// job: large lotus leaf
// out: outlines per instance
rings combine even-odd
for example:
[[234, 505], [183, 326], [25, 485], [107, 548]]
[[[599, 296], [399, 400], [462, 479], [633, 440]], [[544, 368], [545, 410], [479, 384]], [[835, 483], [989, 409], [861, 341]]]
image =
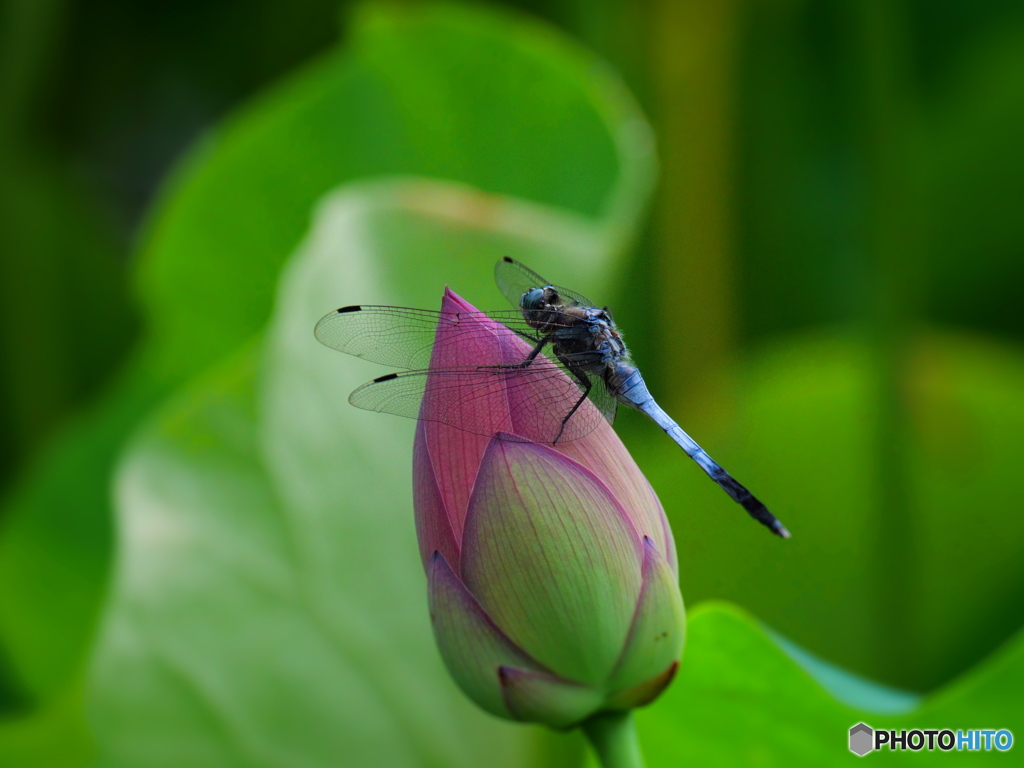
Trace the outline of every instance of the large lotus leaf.
[[[156, 219], [140, 270], [141, 287], [159, 337], [162, 363], [176, 369], [213, 361], [266, 321], [278, 269], [308, 225], [311, 207], [328, 189], [350, 179], [398, 173], [441, 178], [554, 206], [601, 224], [620, 238], [629, 233], [648, 191], [652, 165], [649, 131], [620, 82], [595, 59], [525, 17], [446, 6], [409, 8], [369, 5], [353, 21], [349, 45], [322, 59], [230, 121], [206, 152], [194, 156]], [[417, 283], [427, 272], [403, 272], [407, 286]]]
[[[1024, 635], [1018, 635], [1003, 648], [951, 684], [925, 697], [916, 697], [876, 685], [813, 658], [759, 625], [745, 612], [727, 604], [706, 603], [691, 612], [684, 660], [676, 681], [655, 704], [638, 712], [638, 728], [649, 765], [755, 766], [824, 766], [853, 764], [860, 759], [848, 750], [848, 730], [860, 722], [882, 729], [937, 729], [1006, 728], [1019, 735], [1024, 727], [1024, 711], [1018, 694], [1024, 684]], [[951, 760], [968, 765], [1012, 762], [1013, 752], [958, 752]], [[870, 754], [867, 759], [921, 764], [928, 753], [884, 752]]]
[[[8, 661], [30, 707], [57, 693], [79, 670], [104, 584], [110, 549], [109, 473], [127, 433], [168, 388], [257, 333], [268, 317], [280, 265], [306, 231], [315, 201], [340, 182], [370, 175], [424, 173], [475, 183], [488, 190], [514, 193], [562, 208], [552, 221], [578, 239], [573, 274], [585, 264], [598, 280], [608, 275], [608, 252], [628, 234], [649, 190], [653, 156], [646, 124], [616, 77], [582, 50], [533, 21], [504, 13], [469, 8], [374, 6], [351, 25], [351, 41], [261, 97], [219, 128], [181, 167], [152, 216], [140, 259], [140, 285], [151, 332], [129, 376], [40, 463], [5, 511], [0, 547], [0, 654]], [[453, 250], [443, 234], [418, 251], [399, 243], [381, 251], [378, 267], [404, 302], [434, 300], [431, 281], [470, 276], [469, 292], [488, 286], [490, 261], [500, 255], [487, 237]], [[503, 219], [491, 198], [470, 196], [460, 215], [481, 222]], [[338, 296], [333, 303], [368, 299], [351, 293]]]
[[[703, 446], [769, 505], [792, 531], [793, 539], [783, 542], [764, 533], [655, 428], [639, 419], [629, 419], [629, 444], [665, 505], [679, 542], [683, 593], [691, 604], [710, 597], [737, 601], [804, 647], [842, 666], [901, 687], [926, 691], [968, 668], [1014, 633], [1024, 621], [1024, 559], [1024, 518], [1018, 512], [1024, 484], [1018, 461], [1024, 450], [1024, 360], [1013, 350], [969, 336], [927, 335], [908, 354], [903, 400], [906, 405], [902, 473], [909, 504], [892, 513], [879, 503], [878, 407], [871, 393], [875, 373], [869, 348], [854, 335], [817, 334], [778, 342], [741, 368], [729, 407], [735, 419], [694, 433]], [[908, 540], [892, 541], [890, 513], [910, 516], [912, 535]], [[905, 623], [901, 631], [890, 623], [895, 609]]]
[[443, 277], [414, 291], [397, 289], [390, 273], [445, 251], [450, 257], [452, 279], [475, 268], [489, 273], [493, 254], [515, 253], [537, 265], [582, 264], [602, 242], [595, 226], [529, 205], [439, 183], [409, 182], [359, 184], [324, 202], [313, 230], [282, 281], [277, 307], [265, 341], [191, 384], [160, 411], [133, 443], [118, 474], [117, 497], [120, 544], [112, 601], [92, 675], [92, 717], [104, 766], [336, 765], [343, 754], [345, 765], [534, 765], [538, 732], [488, 717], [476, 709], [450, 681], [434, 645], [427, 614], [425, 581], [415, 539], [411, 505], [412, 421], [356, 410], [345, 402], [347, 392], [382, 369], [323, 347], [312, 336], [313, 325], [326, 311], [355, 299], [440, 305]]
[[0, 644], [27, 706], [58, 692], [83, 663], [89, 634], [93, 629], [107, 574], [112, 546], [112, 523], [109, 506], [112, 467], [128, 433], [137, 422], [140, 412], [152, 403], [159, 387], [144, 375], [137, 375], [120, 381], [95, 412], [77, 421], [45, 460], [34, 466], [26, 481], [5, 507], [0, 535]]

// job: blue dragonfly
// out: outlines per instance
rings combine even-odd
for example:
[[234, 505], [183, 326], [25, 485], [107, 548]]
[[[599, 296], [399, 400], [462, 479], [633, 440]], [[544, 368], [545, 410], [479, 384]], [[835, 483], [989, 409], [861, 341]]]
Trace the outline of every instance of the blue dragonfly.
[[[512, 258], [505, 257], [496, 264], [495, 277], [498, 287], [515, 309], [479, 313], [434, 311], [399, 307], [360, 305], [343, 307], [323, 317], [316, 325], [315, 337], [326, 346], [361, 358], [404, 370], [382, 376], [354, 390], [348, 402], [363, 409], [437, 421], [477, 434], [552, 444], [575, 440], [591, 432], [602, 419], [612, 423], [619, 403], [647, 414], [735, 501], [776, 535], [789, 539], [790, 533], [766, 506], [708, 455], [655, 401], [639, 371], [630, 362], [629, 352], [609, 312], [579, 293], [554, 285]], [[479, 365], [447, 364], [441, 339], [458, 342], [461, 349], [479, 349]], [[500, 390], [510, 412], [490, 413], [485, 407]]]

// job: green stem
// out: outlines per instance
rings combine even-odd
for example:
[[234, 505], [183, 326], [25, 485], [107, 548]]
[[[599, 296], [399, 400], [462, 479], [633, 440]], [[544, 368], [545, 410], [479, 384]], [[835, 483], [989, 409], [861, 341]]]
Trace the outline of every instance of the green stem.
[[644, 763], [639, 744], [632, 711], [603, 713], [590, 718], [582, 726], [583, 731], [594, 748], [603, 768], [644, 768]]
[[[703, 424], [719, 422], [728, 414], [729, 371], [735, 342], [737, 313], [734, 292], [734, 264], [736, 221], [736, 194], [734, 186], [737, 134], [735, 108], [739, 33], [743, 4], [736, 0], [661, 0], [650, 5], [653, 28], [649, 47], [655, 99], [654, 109], [663, 169], [655, 217], [656, 234], [653, 297], [660, 321], [662, 349], [672, 353], [659, 356], [654, 378], [671, 384], [658, 399], [669, 412], [687, 413], [688, 427], [700, 435]], [[673, 320], [681, 307], [701, 321], [682, 328]]]
[[920, 660], [921, 640], [914, 635], [918, 620], [915, 596], [923, 588], [914, 580], [918, 562], [915, 510], [909, 482], [911, 471], [909, 374], [918, 324], [923, 312], [927, 265], [924, 180], [915, 147], [919, 134], [917, 101], [908, 54], [908, 23], [901, 3], [847, 2], [856, 60], [859, 96], [857, 111], [860, 116], [867, 200], [867, 244], [870, 255], [870, 293], [864, 302], [874, 365], [873, 396], [875, 407], [874, 446], [877, 507], [874, 542], [876, 669], [887, 681], [910, 689], [925, 686]]

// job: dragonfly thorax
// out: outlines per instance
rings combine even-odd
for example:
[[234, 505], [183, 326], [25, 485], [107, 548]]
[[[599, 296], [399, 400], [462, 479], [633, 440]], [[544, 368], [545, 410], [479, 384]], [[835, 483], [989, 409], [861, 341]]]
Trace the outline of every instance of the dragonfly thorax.
[[543, 338], [551, 343], [554, 354], [569, 369], [605, 377], [620, 363], [628, 358], [628, 351], [607, 310], [573, 304], [565, 305], [558, 290], [551, 286], [532, 289], [521, 296], [520, 304], [525, 321]]

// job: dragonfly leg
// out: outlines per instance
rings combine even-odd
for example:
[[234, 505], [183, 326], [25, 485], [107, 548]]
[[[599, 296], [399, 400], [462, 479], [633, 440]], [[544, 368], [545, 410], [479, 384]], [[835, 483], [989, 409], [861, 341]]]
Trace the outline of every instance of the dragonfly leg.
[[556, 444], [561, 437], [568, 421], [575, 413], [586, 399], [593, 384], [590, 378], [580, 373], [576, 370], [572, 368], [567, 368], [579, 382], [583, 388], [582, 395], [568, 413], [562, 420], [559, 431], [552, 443], [552, 445]]
[[512, 369], [523, 369], [529, 366], [536, 358], [543, 349], [546, 344], [552, 339], [549, 334], [540, 340], [524, 360], [518, 363], [508, 363], [486, 366], [478, 366], [478, 369], [503, 369], [507, 370]]
[[510, 328], [514, 333], [528, 341], [532, 344], [537, 344], [539, 340], [535, 335], [532, 335], [520, 329]]

